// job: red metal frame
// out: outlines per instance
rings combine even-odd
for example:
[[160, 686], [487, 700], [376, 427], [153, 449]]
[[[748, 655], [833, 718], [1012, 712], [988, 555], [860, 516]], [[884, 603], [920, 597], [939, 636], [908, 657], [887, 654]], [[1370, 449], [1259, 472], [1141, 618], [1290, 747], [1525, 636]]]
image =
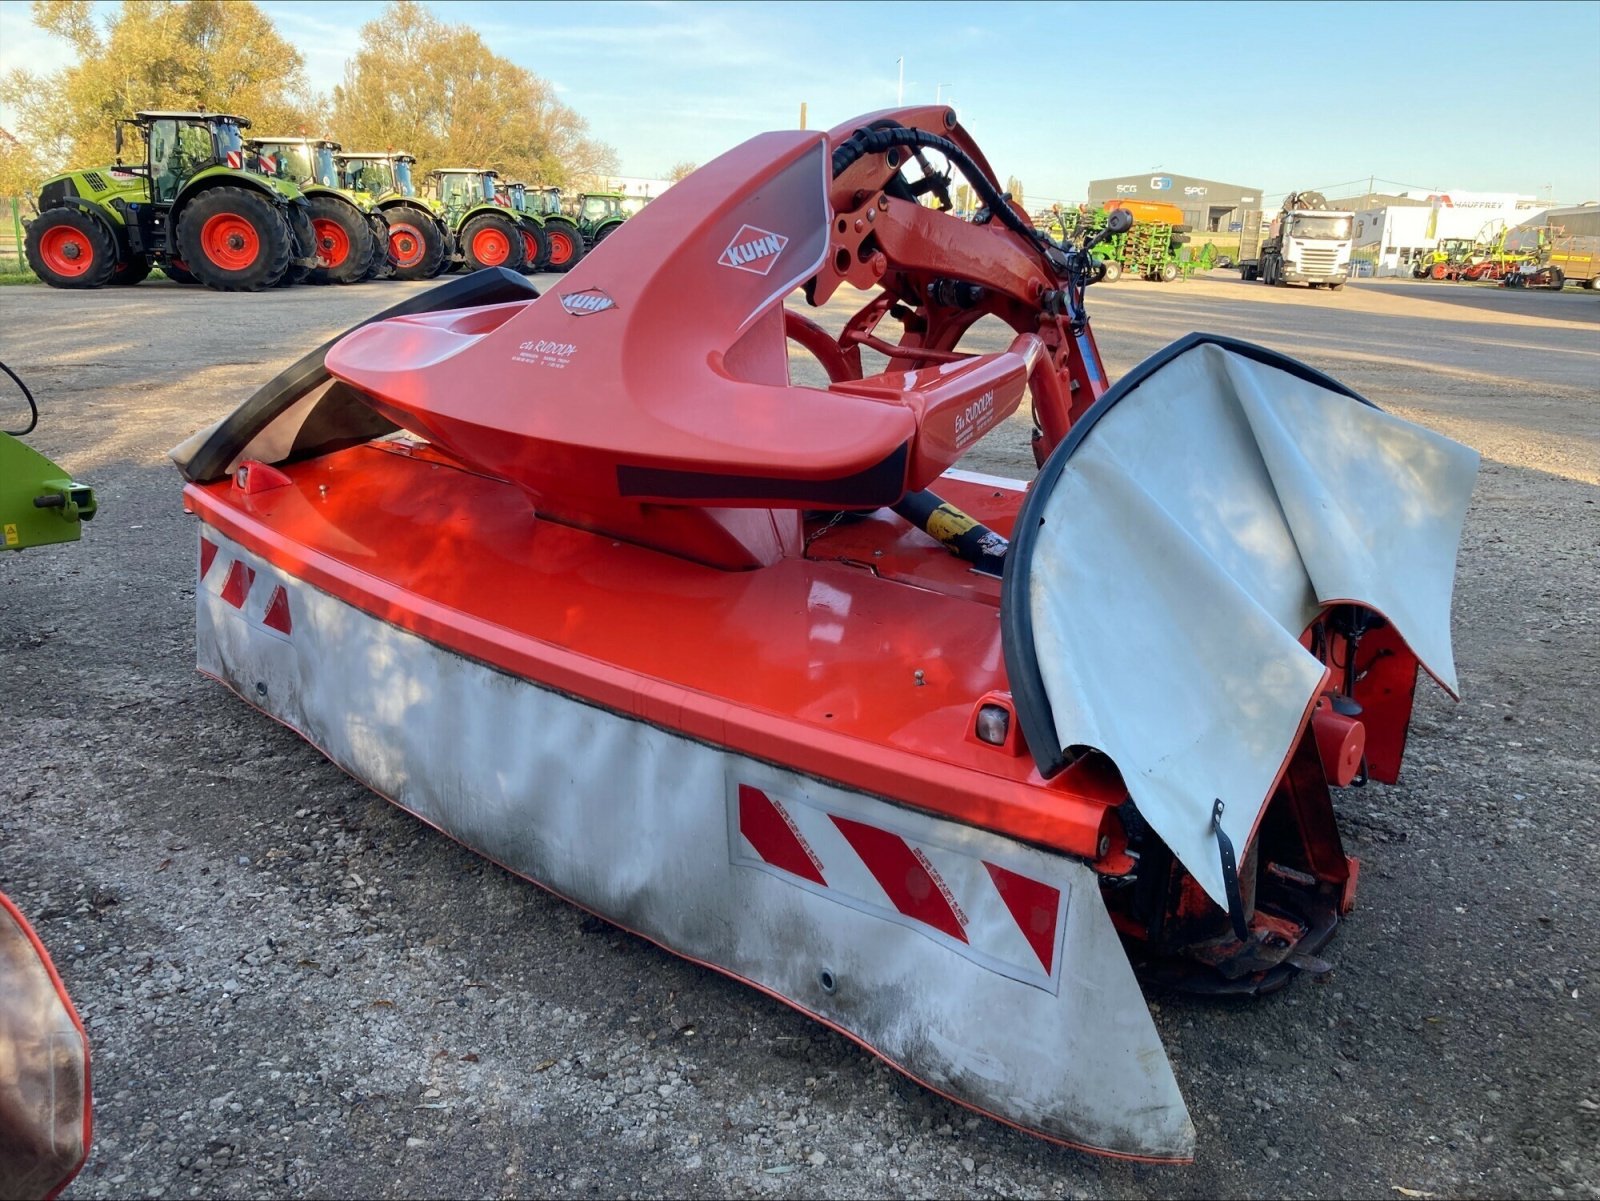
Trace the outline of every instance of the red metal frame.
[[[1021, 494], [944, 473], [1030, 395], [1041, 462], [1107, 388], [1106, 374], [1088, 324], [1061, 302], [1064, 279], [1050, 247], [998, 221], [970, 223], [906, 199], [900, 152], [866, 153], [833, 175], [833, 154], [865, 127], [889, 122], [949, 139], [995, 182], [980, 151], [944, 106], [872, 114], [822, 134], [794, 131], [761, 135], [705, 166], [645, 208], [563, 278], [556, 297], [392, 318], [354, 330], [327, 353], [327, 369], [383, 415], [432, 443], [357, 446], [275, 469], [252, 463], [229, 483], [192, 484], [185, 495], [203, 521], [284, 570], [378, 618], [539, 685], [723, 746], [1086, 860], [1107, 876], [1131, 873], [1121, 779], [1103, 756], [1087, 755], [1050, 781], [1042, 780], [1013, 727], [1004, 747], [974, 737], [979, 698], [1010, 705], [995, 609], [1001, 587], [889, 512], [910, 491], [932, 487], [1001, 535], [1011, 530]], [[1381, 625], [1361, 639], [1353, 674], [1341, 670], [1350, 650], [1322, 617], [1304, 639], [1328, 664], [1327, 696], [1353, 689], [1361, 721], [1313, 701], [1269, 804], [1272, 863], [1303, 862], [1317, 897], [1336, 889], [1347, 907], [1356, 875], [1338, 844], [1325, 780], [1351, 778], [1364, 749], [1368, 774], [1392, 781], [1403, 749], [1417, 660]], [[798, 288], [818, 306], [847, 284], [870, 294], [837, 336], [784, 304]], [[1214, 923], [1222, 912], [1176, 867], [1173, 928]], [[999, 354], [965, 354], [960, 338], [986, 315], [1004, 321], [1017, 335]], [[819, 360], [829, 386], [794, 385], [788, 368], [790, 339]], [[1250, 909], [1254, 929], [1282, 935], [1288, 919]], [[1112, 904], [1122, 930], [1136, 937], [1143, 919]], [[883, 371], [866, 375], [863, 347], [888, 357]], [[1258, 824], [1241, 862], [1261, 851]]]
[[[801, 552], [798, 510], [873, 508], [925, 487], [1030, 393], [1045, 455], [1105, 386], [1093, 339], [1045, 304], [1063, 285], [1042, 244], [998, 222], [976, 225], [890, 194], [902, 166], [896, 151], [866, 155], [832, 178], [829, 156], [875, 115], [823, 135], [798, 132], [761, 135], [721, 157], [653, 202], [616, 235], [653, 250], [648, 258], [617, 251], [580, 262], [559, 290], [601, 292], [612, 304], [578, 317], [559, 305], [533, 302], [388, 320], [347, 336], [328, 356], [329, 371], [356, 386], [399, 426], [421, 432], [452, 455], [522, 486], [542, 514], [727, 569], [761, 567]], [[818, 304], [846, 284], [875, 292], [837, 338], [784, 308], [784, 298], [803, 283]], [[981, 164], [981, 153], [942, 106], [894, 112], [898, 124], [947, 137]], [[1003, 319], [1019, 335], [1007, 351], [982, 356], [960, 352], [960, 336], [984, 315]], [[828, 389], [792, 385], [783, 341], [791, 335], [818, 357], [832, 381]], [[978, 289], [965, 307], [934, 302], [933, 285], [949, 279]], [[863, 345], [889, 355], [886, 371], [867, 378], [860, 353]]]

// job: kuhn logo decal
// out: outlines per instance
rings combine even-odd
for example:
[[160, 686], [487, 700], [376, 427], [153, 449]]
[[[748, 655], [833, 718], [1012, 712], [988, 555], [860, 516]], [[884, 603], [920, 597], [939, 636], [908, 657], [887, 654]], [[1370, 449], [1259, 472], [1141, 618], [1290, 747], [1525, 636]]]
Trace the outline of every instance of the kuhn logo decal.
[[561, 305], [570, 315], [579, 316], [592, 314], [616, 307], [615, 301], [601, 290], [591, 289], [585, 291], [560, 295]]
[[718, 262], [722, 265], [764, 276], [769, 273], [789, 241], [788, 237], [746, 224], [738, 232], [719, 257]]

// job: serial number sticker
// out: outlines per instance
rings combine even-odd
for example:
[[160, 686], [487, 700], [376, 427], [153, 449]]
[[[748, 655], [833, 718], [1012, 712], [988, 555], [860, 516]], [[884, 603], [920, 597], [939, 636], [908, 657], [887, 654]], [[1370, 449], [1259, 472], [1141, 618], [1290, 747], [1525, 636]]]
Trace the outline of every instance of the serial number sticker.
[[577, 349], [575, 344], [543, 339], [523, 342], [519, 344], [518, 352], [512, 356], [514, 362], [554, 369], [563, 369], [568, 366]]

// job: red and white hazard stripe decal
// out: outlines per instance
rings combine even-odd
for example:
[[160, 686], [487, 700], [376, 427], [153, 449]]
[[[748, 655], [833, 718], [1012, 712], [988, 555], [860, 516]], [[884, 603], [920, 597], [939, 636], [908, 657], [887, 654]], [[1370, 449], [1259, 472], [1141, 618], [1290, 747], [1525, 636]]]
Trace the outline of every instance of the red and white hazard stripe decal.
[[241, 168], [243, 161], [242, 156], [238, 151], [230, 150], [226, 153], [225, 160], [228, 168], [237, 169]]
[[734, 863], [774, 873], [814, 893], [912, 929], [1003, 975], [1055, 991], [1067, 899], [1066, 888], [951, 846], [910, 835], [739, 779], [729, 784]]
[[219, 553], [219, 545], [203, 534], [199, 540], [199, 586], [217, 596], [243, 619], [278, 637], [289, 638], [293, 631], [293, 619], [288, 592], [281, 584], [257, 585], [257, 570], [229, 553]]

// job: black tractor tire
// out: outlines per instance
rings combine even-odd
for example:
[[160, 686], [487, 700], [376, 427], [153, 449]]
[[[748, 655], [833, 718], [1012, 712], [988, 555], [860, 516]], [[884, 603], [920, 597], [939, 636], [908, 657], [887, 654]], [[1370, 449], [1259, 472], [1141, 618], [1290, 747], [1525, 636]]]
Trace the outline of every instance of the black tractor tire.
[[1104, 266], [1103, 282], [1114, 283], [1120, 280], [1123, 274], [1123, 265], [1119, 260], [1103, 260]]
[[98, 288], [112, 281], [117, 265], [116, 245], [110, 233], [99, 219], [79, 209], [62, 207], [48, 210], [28, 227], [25, 242], [26, 259], [34, 273], [51, 286], [67, 289]]
[[1553, 291], [1561, 291], [1565, 284], [1565, 273], [1558, 267], [1552, 266], [1548, 268], [1547, 281], [1544, 286]]
[[365, 214], [372, 240], [372, 253], [363, 279], [392, 279], [394, 275], [394, 262], [389, 249], [388, 226], [381, 215], [376, 212]]
[[1586, 289], [1592, 291], [1600, 290], [1600, 276], [1593, 276], [1583, 282], [1582, 286]]
[[289, 225], [276, 203], [261, 193], [243, 187], [224, 185], [205, 190], [188, 202], [178, 217], [176, 239], [182, 261], [199, 282], [218, 291], [259, 291], [277, 285], [289, 268], [292, 238]]
[[1343, 289], [1346, 281], [1330, 282], [1327, 286], [1331, 291], [1339, 291]]
[[536, 223], [530, 220], [518, 221], [519, 231], [523, 238], [524, 262], [519, 269], [522, 274], [530, 275], [542, 269], [549, 256], [549, 243], [542, 230]]
[[[460, 235], [461, 247], [467, 271], [474, 271], [499, 266], [515, 271], [521, 271], [524, 257], [524, 246], [519, 225], [510, 217], [495, 213], [485, 213], [473, 218], [463, 226]], [[498, 257], [503, 243], [504, 257]]]
[[1169, 238], [1169, 244], [1174, 245], [1182, 245], [1190, 243], [1191, 239], [1190, 235], [1186, 233], [1176, 232]]
[[564, 273], [572, 269], [584, 256], [586, 249], [582, 236], [576, 225], [566, 219], [553, 217], [546, 220], [544, 228], [545, 237], [549, 247], [547, 260], [541, 269], [556, 273]]
[[395, 260], [394, 274], [397, 279], [410, 281], [430, 279], [440, 274], [448, 260], [446, 240], [432, 214], [416, 206], [399, 205], [386, 210], [384, 215], [388, 228], [387, 244], [390, 256]]
[[621, 223], [615, 223], [601, 228], [597, 231], [589, 248], [591, 250], [602, 242], [612, 233], [619, 228]]
[[119, 286], [131, 286], [143, 282], [151, 272], [153, 265], [149, 258], [141, 255], [119, 263], [111, 279], [111, 284]]
[[458, 246], [456, 235], [442, 220], [436, 220], [435, 227], [438, 232], [443, 250], [438, 265], [427, 278], [436, 278], [450, 273], [460, 264], [457, 258]]
[[183, 265], [169, 260], [161, 265], [160, 270], [171, 280], [175, 283], [185, 285], [198, 285], [199, 281]]
[[310, 271], [308, 282], [319, 285], [344, 285], [358, 283], [364, 279], [374, 253], [371, 231], [362, 212], [347, 200], [323, 193], [307, 197], [317, 263]]
[[1157, 272], [1159, 282], [1168, 283], [1176, 281], [1180, 274], [1180, 269], [1176, 263], [1169, 262], [1162, 265]]

